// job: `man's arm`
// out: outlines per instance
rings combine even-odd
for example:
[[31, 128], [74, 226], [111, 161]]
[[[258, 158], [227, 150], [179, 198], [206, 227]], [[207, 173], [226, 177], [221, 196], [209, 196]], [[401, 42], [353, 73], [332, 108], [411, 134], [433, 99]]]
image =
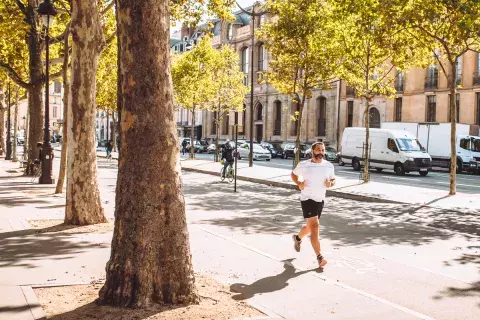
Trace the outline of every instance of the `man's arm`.
[[334, 172], [334, 168], [332, 164], [331, 172], [330, 176], [328, 178], [325, 182], [325, 186], [328, 188], [333, 187], [335, 185], [336, 181], [335, 173]]
[[294, 183], [298, 186], [300, 190], [303, 190], [304, 188], [304, 182], [300, 182], [298, 179], [298, 177], [293, 171], [291, 174], [291, 178]]

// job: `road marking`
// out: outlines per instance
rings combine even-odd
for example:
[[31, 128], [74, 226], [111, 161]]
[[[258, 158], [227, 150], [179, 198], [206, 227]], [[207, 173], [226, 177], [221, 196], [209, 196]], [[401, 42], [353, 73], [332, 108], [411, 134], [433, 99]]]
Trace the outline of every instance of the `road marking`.
[[[337, 281], [332, 280], [325, 276], [321, 276], [317, 274], [312, 274], [312, 276], [316, 277], [330, 284], [335, 285], [347, 290], [358, 294], [371, 299], [375, 301], [389, 306], [393, 308], [411, 315], [419, 319], [428, 320], [436, 320], [433, 318], [428, 316], [421, 313], [374, 295], [362, 290], [353, 287], [343, 283], [337, 280]], [[227, 237], [197, 225], [193, 225], [203, 231], [210, 234], [230, 242], [238, 245], [246, 249], [259, 254], [272, 260], [282, 263], [282, 262], [287, 264], [299, 271], [305, 271], [309, 269], [294, 264], [290, 262], [285, 262], [278, 258], [268, 253], [256, 248], [238, 241], [230, 237]]]
[[[465, 184], [458, 183], [455, 185], [460, 186], [471, 187], [476, 188], [480, 188], [480, 186]], [[437, 184], [449, 185], [451, 183], [449, 182], [434, 182]]]

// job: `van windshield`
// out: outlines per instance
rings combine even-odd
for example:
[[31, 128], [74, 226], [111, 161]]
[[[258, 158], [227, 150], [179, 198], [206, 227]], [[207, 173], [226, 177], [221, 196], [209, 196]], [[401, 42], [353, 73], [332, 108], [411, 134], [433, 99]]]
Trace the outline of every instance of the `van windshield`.
[[411, 139], [403, 138], [401, 139], [397, 139], [397, 142], [401, 151], [423, 151], [423, 148], [420, 143], [417, 139]]

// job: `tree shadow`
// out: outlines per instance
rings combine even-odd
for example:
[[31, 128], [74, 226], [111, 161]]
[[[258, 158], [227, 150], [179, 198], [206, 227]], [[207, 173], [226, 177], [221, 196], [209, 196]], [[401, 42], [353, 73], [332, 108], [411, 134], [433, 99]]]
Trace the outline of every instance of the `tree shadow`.
[[256, 281], [251, 284], [247, 285], [242, 283], [235, 283], [230, 286], [230, 291], [238, 294], [232, 296], [232, 299], [237, 300], [244, 300], [249, 299], [253, 297], [257, 294], [269, 293], [282, 290], [288, 286], [288, 281], [292, 279], [307, 273], [314, 271], [318, 271], [321, 270], [317, 268], [313, 269], [296, 272], [296, 269], [290, 263], [295, 259], [289, 259], [281, 261], [284, 262], [283, 268], [284, 266], [284, 271], [276, 275], [263, 278]]

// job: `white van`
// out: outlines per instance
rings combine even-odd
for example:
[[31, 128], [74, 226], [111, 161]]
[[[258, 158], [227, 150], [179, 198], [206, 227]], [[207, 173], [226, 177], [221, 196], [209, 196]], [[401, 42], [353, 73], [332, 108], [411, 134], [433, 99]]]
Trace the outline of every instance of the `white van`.
[[[370, 167], [375, 169], [380, 172], [385, 169], [393, 170], [399, 175], [403, 175], [410, 172], [418, 172], [425, 177], [432, 168], [430, 155], [424, 149], [414, 135], [406, 131], [385, 129], [370, 129]], [[341, 153], [342, 161], [346, 164], [351, 164], [356, 171], [360, 171], [363, 161], [363, 153], [366, 136], [366, 128], [356, 127], [345, 128], [342, 138]]]

